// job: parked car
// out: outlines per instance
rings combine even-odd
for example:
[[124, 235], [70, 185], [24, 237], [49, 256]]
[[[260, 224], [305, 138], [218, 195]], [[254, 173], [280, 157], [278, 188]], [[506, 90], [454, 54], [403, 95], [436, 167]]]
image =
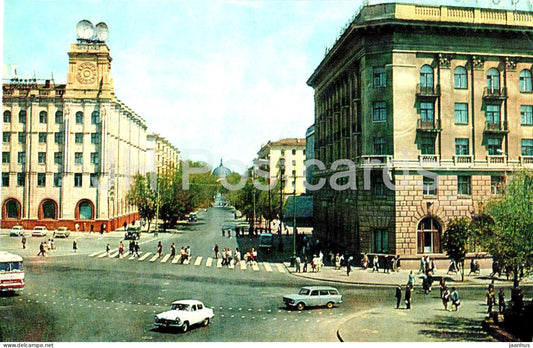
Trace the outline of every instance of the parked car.
[[188, 218], [188, 222], [197, 222], [197, 215], [194, 213], [190, 213], [192, 214], [189, 214]]
[[17, 226], [13, 226], [10, 232], [10, 236], [23, 236], [24, 234], [24, 230], [22, 226], [16, 225]]
[[53, 233], [54, 238], [65, 238], [69, 237], [70, 233], [70, 232], [67, 228], [62, 226], [63, 227], [58, 227], [54, 233], [54, 235]]
[[38, 236], [36, 237], [46, 236], [48, 231], [47, 230], [45, 226], [35, 226], [33, 230], [32, 231], [32, 236]]
[[342, 297], [336, 288], [325, 286], [309, 286], [305, 287], [302, 287], [297, 294], [292, 294], [283, 296], [283, 301], [287, 307], [296, 309], [302, 311], [305, 307], [324, 306], [331, 308], [336, 304], [342, 303]]
[[273, 247], [274, 237], [272, 233], [263, 233], [259, 235], [259, 248], [261, 249], [272, 250]]
[[140, 233], [141, 235], [140, 228], [138, 227], [128, 227], [125, 234], [124, 239], [127, 240], [135, 240], [140, 239]]
[[157, 314], [154, 318], [154, 325], [159, 327], [168, 328], [179, 328], [185, 333], [191, 325], [200, 324], [206, 327], [214, 316], [213, 309], [205, 306], [202, 302], [195, 300], [180, 300], [172, 303], [171, 310]]

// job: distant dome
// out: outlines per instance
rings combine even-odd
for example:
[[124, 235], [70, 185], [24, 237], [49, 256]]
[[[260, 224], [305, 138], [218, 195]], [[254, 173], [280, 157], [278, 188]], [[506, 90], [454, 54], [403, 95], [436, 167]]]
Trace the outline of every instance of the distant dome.
[[223, 162], [221, 158], [220, 165], [216, 168], [214, 169], [212, 175], [218, 178], [229, 176], [227, 175], [231, 174], [231, 170], [223, 166]]

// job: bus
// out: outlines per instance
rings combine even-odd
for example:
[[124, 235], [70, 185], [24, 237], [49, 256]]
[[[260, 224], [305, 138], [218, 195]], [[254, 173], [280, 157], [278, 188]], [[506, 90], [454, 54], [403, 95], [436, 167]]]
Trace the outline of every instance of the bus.
[[23, 289], [25, 284], [25, 278], [23, 268], [23, 258], [17, 255], [2, 251], [0, 251], [0, 291], [19, 291]]

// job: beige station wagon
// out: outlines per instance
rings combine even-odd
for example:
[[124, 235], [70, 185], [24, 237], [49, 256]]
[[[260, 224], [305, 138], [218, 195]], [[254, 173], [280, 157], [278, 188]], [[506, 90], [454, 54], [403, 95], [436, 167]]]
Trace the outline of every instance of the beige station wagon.
[[298, 310], [302, 310], [306, 307], [325, 306], [328, 308], [332, 308], [336, 304], [342, 303], [342, 297], [336, 288], [325, 286], [308, 286], [306, 287], [302, 287], [297, 294], [292, 294], [283, 296], [283, 301], [287, 307], [294, 308]]

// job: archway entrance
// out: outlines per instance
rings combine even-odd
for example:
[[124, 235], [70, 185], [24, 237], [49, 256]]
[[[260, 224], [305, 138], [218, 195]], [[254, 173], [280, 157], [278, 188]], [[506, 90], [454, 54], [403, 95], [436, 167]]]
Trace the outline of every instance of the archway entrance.
[[419, 254], [426, 253], [441, 253], [441, 227], [437, 220], [431, 217], [427, 217], [422, 219], [418, 225], [417, 232], [417, 237], [418, 245], [417, 250]]

